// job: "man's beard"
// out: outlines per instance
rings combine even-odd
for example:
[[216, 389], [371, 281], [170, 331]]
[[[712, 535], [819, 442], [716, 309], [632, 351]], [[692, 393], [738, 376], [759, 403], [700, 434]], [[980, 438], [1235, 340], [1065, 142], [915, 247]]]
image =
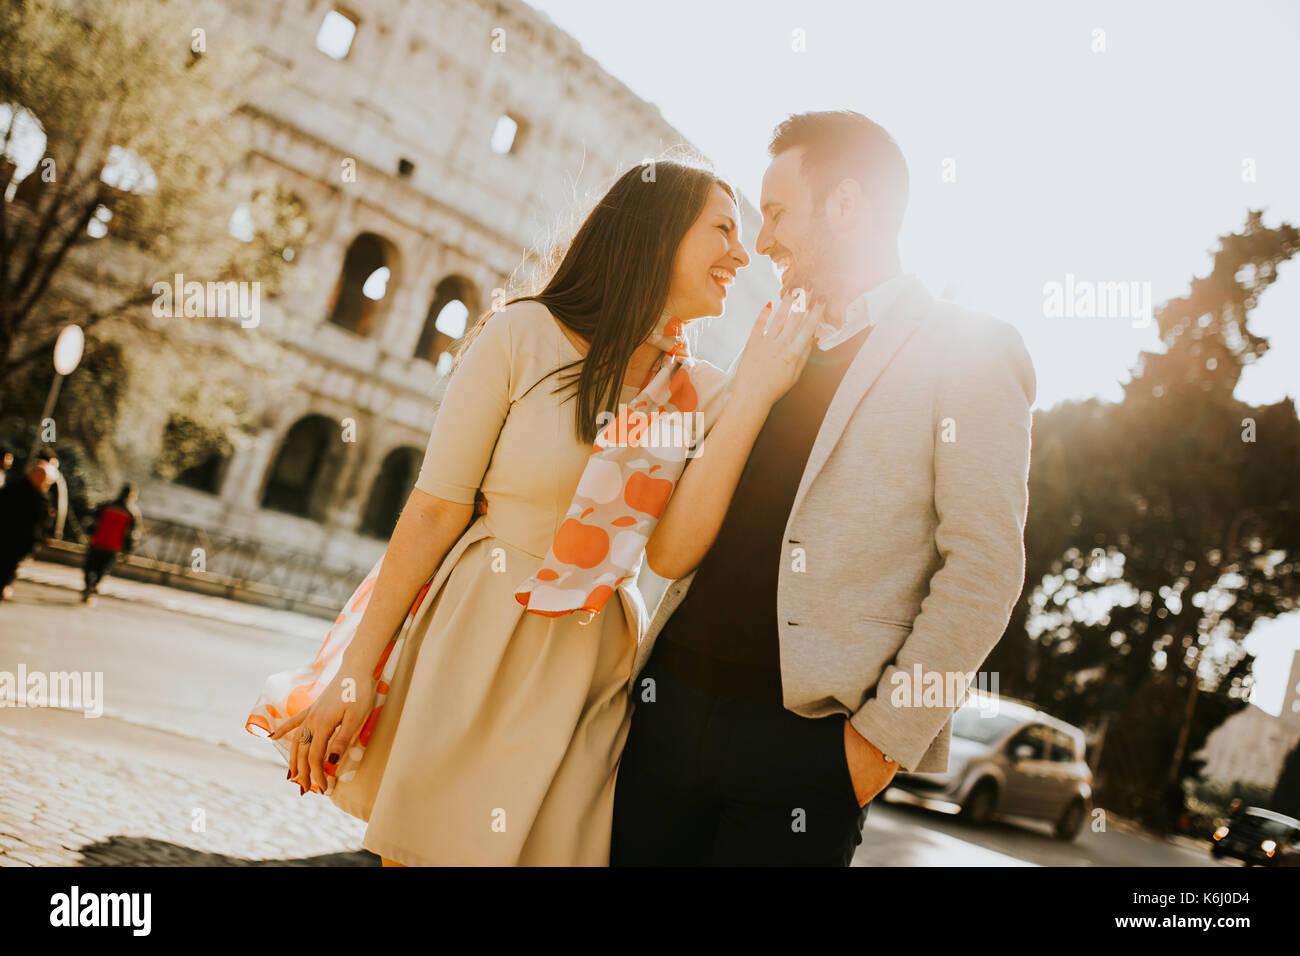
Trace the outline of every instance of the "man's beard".
[[814, 283], [810, 277], [817, 274], [818, 262], [815, 260], [806, 264], [802, 262], [791, 266], [782, 277], [782, 297], [796, 289], [803, 289], [806, 307], [811, 308], [812, 304], [818, 293]]
[[825, 226], [824, 217], [820, 217], [813, 225], [809, 233], [810, 238], [805, 251], [782, 276], [782, 297], [794, 289], [803, 289], [805, 293], [806, 307], [810, 309], [818, 293], [813, 277], [819, 275], [828, 259], [824, 230]]

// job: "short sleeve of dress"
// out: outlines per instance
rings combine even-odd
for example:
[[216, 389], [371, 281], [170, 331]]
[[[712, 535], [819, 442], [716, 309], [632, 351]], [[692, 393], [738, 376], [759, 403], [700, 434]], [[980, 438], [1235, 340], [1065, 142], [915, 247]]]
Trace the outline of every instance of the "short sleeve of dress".
[[510, 316], [506, 309], [489, 317], [470, 344], [459, 365], [451, 375], [435, 420], [415, 487], [431, 495], [462, 504], [472, 504], [489, 464], [510, 405], [512, 368]]

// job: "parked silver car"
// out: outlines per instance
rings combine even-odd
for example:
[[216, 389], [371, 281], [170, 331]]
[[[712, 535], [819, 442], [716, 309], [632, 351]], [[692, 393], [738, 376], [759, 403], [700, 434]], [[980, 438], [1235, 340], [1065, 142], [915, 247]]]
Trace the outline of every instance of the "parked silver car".
[[1041, 819], [1052, 823], [1056, 837], [1070, 841], [1080, 833], [1092, 805], [1092, 773], [1085, 760], [1085, 737], [1082, 730], [1022, 703], [974, 694], [954, 714], [948, 771], [941, 773], [896, 773], [887, 792], [958, 805], [964, 818], [981, 825], [998, 816], [1008, 815]]

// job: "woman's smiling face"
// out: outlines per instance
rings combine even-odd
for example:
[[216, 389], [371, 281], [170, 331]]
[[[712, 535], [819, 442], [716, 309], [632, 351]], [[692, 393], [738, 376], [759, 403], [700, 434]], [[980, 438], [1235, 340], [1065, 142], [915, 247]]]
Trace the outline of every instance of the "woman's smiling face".
[[675, 253], [667, 307], [673, 316], [684, 322], [705, 316], [722, 315], [728, 287], [735, 279], [738, 269], [748, 264], [749, 258], [741, 242], [739, 212], [735, 203], [721, 186], [714, 184], [700, 214], [683, 237]]

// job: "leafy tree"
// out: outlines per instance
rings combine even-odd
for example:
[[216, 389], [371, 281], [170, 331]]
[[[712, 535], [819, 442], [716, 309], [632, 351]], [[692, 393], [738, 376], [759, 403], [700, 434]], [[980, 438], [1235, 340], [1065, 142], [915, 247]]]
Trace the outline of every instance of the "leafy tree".
[[275, 293], [295, 244], [304, 239], [307, 225], [301, 204], [275, 184], [240, 166], [247, 154], [248, 115], [240, 108], [256, 91], [252, 78], [259, 61], [233, 23], [196, 18], [178, 0], [88, 0], [75, 4], [53, 0], [13, 0], [0, 6], [0, 251], [0, 367], [6, 377], [21, 366], [46, 357], [61, 326], [73, 320], [87, 331], [108, 317], [129, 317], [147, 329], [154, 284], [181, 273], [187, 280], [260, 282], [264, 296]]
[[1295, 610], [1300, 587], [1300, 423], [1291, 400], [1256, 409], [1232, 397], [1242, 370], [1267, 352], [1267, 341], [1247, 328], [1249, 312], [1276, 278], [1278, 266], [1300, 250], [1300, 232], [1290, 225], [1267, 228], [1259, 212], [1249, 212], [1243, 231], [1222, 237], [1210, 275], [1193, 279], [1189, 294], [1166, 303], [1156, 316], [1164, 351], [1142, 353], [1120, 403], [1070, 402], [1036, 415], [1026, 538], [1027, 591], [988, 667], [999, 671], [1003, 689], [1080, 724], [1095, 724], [1103, 712], [1112, 715], [1097, 769], [1103, 799], [1156, 821], [1165, 782], [1177, 784], [1197, 770], [1189, 759], [1213, 728], [1241, 705], [1250, 690], [1252, 658], [1241, 645], [1257, 620]]
[[[282, 373], [288, 358], [274, 337], [240, 327], [236, 317], [186, 317], [177, 302], [173, 318], [154, 315], [155, 285], [181, 274], [185, 281], [257, 283], [260, 300], [286, 290], [293, 250], [308, 238], [304, 206], [269, 175], [256, 173], [249, 151], [250, 106], [269, 74], [240, 30], [217, 11], [197, 17], [179, 0], [18, 0], [0, 5], [0, 368], [0, 426], [20, 454], [31, 440], [51, 373], [49, 360], [58, 330], [71, 321], [83, 326], [90, 350], [110, 340], [122, 345], [110, 367], [94, 367], [91, 352], [63, 387], [57, 408], [59, 449], [70, 486], [113, 490], [123, 471], [151, 471], [150, 447], [134, 448], [113, 432], [117, 422], [153, 408], [174, 408], [204, 439], [168, 448], [162, 471], [180, 472], [229, 442], [212, 434], [250, 428], [244, 392], [278, 392], [291, 377]], [[110, 388], [105, 375], [121, 378]], [[136, 407], [118, 410], [124, 399]]]

